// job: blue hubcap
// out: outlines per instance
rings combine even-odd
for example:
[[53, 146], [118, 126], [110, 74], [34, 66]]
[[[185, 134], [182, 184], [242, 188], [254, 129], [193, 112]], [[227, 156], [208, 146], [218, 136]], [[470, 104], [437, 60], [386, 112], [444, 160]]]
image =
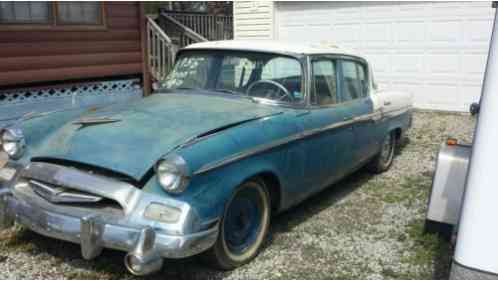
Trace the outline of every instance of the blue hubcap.
[[224, 223], [224, 234], [226, 243], [230, 251], [235, 254], [241, 254], [256, 241], [261, 226], [262, 214], [261, 209], [263, 206], [263, 202], [257, 189], [251, 188], [247, 188], [238, 192], [232, 200], [230, 205], [227, 211]]

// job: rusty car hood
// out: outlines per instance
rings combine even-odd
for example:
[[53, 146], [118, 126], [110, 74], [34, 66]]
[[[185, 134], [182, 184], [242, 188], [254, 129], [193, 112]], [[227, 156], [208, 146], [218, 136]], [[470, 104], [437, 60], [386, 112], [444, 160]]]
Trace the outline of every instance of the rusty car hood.
[[73, 161], [105, 168], [126, 174], [138, 180], [148, 171], [161, 156], [190, 139], [204, 133], [248, 120], [276, 114], [282, 111], [282, 108], [258, 104], [242, 98], [237, 99], [213, 95], [183, 94], [156, 94], [133, 103], [115, 105], [81, 115], [77, 119], [67, 123], [51, 134], [29, 153], [32, 158], [49, 158]]

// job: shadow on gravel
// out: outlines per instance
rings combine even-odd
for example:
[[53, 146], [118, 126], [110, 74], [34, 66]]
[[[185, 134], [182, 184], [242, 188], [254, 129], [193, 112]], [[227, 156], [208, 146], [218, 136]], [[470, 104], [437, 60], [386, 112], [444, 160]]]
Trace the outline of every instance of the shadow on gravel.
[[[79, 245], [42, 236], [28, 230], [22, 230], [16, 234], [10, 246], [20, 246], [24, 244], [30, 244], [28, 252], [33, 255], [48, 254], [57, 260], [56, 266], [66, 263], [72, 267], [65, 275], [67, 279], [132, 279], [137, 278], [128, 273], [123, 263], [125, 253], [111, 250], [104, 250], [100, 256], [90, 261], [82, 259]], [[280, 214], [273, 218], [268, 241], [263, 245], [263, 250], [271, 245], [272, 237], [283, 233], [292, 231], [295, 227], [309, 219], [323, 210], [330, 207], [362, 186], [375, 175], [360, 169], [360, 170], [321, 191], [292, 208]], [[222, 279], [231, 273], [213, 269], [202, 263], [197, 256], [179, 260], [165, 260], [163, 268], [159, 273], [148, 276], [138, 278], [142, 279]], [[441, 262], [440, 274], [436, 274], [435, 278], [444, 278], [448, 271], [447, 266], [443, 266], [444, 262]], [[447, 252], [441, 254], [438, 260], [448, 260]], [[406, 146], [409, 142], [403, 142], [402, 147]]]
[[317, 214], [333, 205], [359, 188], [370, 179], [374, 176], [363, 169], [361, 169], [335, 184], [331, 185], [295, 206], [273, 218], [271, 230], [272, 235], [284, 232], [290, 232], [295, 227], [313, 217], [313, 215]]
[[434, 260], [435, 260], [434, 265], [434, 274], [433, 279], [442, 280], [449, 280], [451, 261], [453, 254], [453, 248], [451, 245], [451, 243], [443, 238], [438, 238], [439, 246], [436, 254]]
[[[18, 246], [30, 244], [28, 252], [35, 256], [43, 253], [54, 257], [57, 261], [56, 267], [64, 262], [72, 268], [64, 275], [69, 279], [135, 279], [136, 277], [128, 273], [123, 263], [125, 253], [123, 252], [105, 249], [100, 256], [90, 261], [82, 259], [79, 245], [42, 236], [28, 230], [24, 229], [17, 233], [10, 246]], [[374, 175], [361, 170], [343, 180], [329, 187], [304, 201], [298, 205], [273, 218], [268, 241], [263, 245], [263, 250], [271, 245], [272, 236], [280, 233], [292, 231], [293, 228], [323, 210], [331, 206], [361, 186]], [[148, 276], [138, 278], [142, 279], [222, 279], [231, 273], [213, 269], [203, 263], [198, 256], [179, 260], [165, 260], [163, 268], [159, 273]]]

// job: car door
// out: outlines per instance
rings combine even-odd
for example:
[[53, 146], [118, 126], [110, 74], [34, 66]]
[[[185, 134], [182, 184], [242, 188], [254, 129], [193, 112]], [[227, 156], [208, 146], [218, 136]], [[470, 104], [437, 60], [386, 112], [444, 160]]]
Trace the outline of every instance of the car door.
[[344, 175], [351, 166], [353, 134], [351, 126], [346, 123], [351, 116], [339, 102], [338, 87], [337, 62], [333, 58], [325, 57], [316, 57], [311, 60], [311, 81], [310, 110], [302, 116], [303, 120], [304, 134], [306, 137], [306, 160], [305, 171], [306, 179], [310, 192], [315, 192], [328, 185]]
[[353, 160], [356, 165], [360, 165], [373, 156], [378, 151], [378, 145], [376, 142], [374, 122], [369, 116], [373, 111], [373, 102], [369, 96], [368, 78], [366, 65], [361, 61], [354, 59], [341, 59], [339, 68], [341, 100], [350, 115], [355, 121], [353, 125], [354, 140], [353, 147]]

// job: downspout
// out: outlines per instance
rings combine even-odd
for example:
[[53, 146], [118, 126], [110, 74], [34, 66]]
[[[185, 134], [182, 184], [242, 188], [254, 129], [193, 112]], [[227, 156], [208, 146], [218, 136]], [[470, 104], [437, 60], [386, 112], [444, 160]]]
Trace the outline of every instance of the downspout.
[[472, 153], [470, 161], [459, 226], [456, 247], [452, 269], [452, 278], [462, 278], [453, 273], [455, 267], [462, 267], [470, 271], [478, 272], [485, 275], [498, 275], [498, 175], [497, 169], [498, 165], [498, 67], [497, 16], [496, 10], [495, 13], [494, 22], [482, 90], [480, 112], [476, 126]]

